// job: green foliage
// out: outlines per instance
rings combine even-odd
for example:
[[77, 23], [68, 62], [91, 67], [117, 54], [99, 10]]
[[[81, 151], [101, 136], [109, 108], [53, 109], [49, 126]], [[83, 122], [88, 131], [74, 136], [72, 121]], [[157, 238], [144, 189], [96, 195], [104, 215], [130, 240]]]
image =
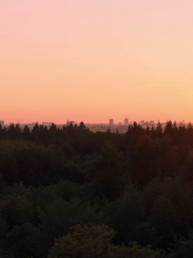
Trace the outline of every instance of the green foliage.
[[100, 257], [115, 258], [132, 257], [141, 258], [166, 257], [171, 258], [192, 257], [193, 197], [193, 125], [178, 125], [174, 122], [168, 121], [166, 125], [149, 128], [143, 128], [135, 122], [133, 125], [129, 125], [127, 134], [114, 133], [110, 131], [93, 133], [86, 128], [83, 122], [78, 125], [70, 123], [59, 129], [54, 123], [50, 128], [36, 124], [31, 131], [27, 126], [22, 130], [19, 125], [12, 124], [7, 128], [0, 128], [0, 257], [15, 258], [29, 257], [40, 258], [53, 257], [59, 257], [59, 253], [65, 257]]
[[103, 225], [98, 226], [90, 225], [85, 225], [83, 226], [77, 225], [72, 228], [73, 232], [72, 234], [68, 234], [56, 240], [54, 245], [49, 254], [49, 258], [63, 257], [70, 258], [82, 258], [109, 257], [108, 254], [110, 246], [110, 240], [114, 237], [115, 233], [114, 231], [109, 229], [107, 226]]
[[102, 214], [97, 212], [95, 207], [92, 207], [90, 203], [83, 203], [79, 199], [75, 198], [68, 202], [67, 202], [61, 199], [56, 199], [49, 205], [44, 210], [40, 210], [40, 220], [45, 231], [48, 231], [52, 236], [56, 237], [60, 235], [63, 235], [67, 233], [70, 227], [77, 224], [82, 224], [82, 225], [88, 222], [98, 223], [101, 222], [102, 216]]
[[25, 223], [33, 223], [35, 218], [34, 210], [32, 202], [28, 199], [29, 191], [22, 183], [20, 183], [11, 188], [9, 188], [1, 195], [0, 202], [0, 216], [5, 219], [6, 223], [7, 224], [9, 229], [11, 229], [15, 226]]
[[183, 257], [186, 258], [190, 258], [192, 257], [193, 249], [193, 232], [192, 228], [190, 228], [188, 233], [187, 237], [183, 237], [173, 245], [173, 251], [171, 255], [172, 258], [179, 258]]
[[68, 258], [94, 258], [98, 257], [107, 258], [139, 258], [137, 257], [144, 258], [159, 258], [164, 257], [158, 250], [152, 251], [150, 247], [140, 248], [135, 242], [131, 243], [127, 246], [117, 246], [112, 244], [111, 242], [115, 235], [115, 232], [111, 229], [104, 225], [95, 226], [91, 224], [82, 226], [77, 225], [72, 228], [73, 232], [55, 240], [54, 246], [51, 249], [48, 257], [51, 258], [63, 257]]
[[111, 226], [113, 228], [118, 232], [117, 241], [121, 243], [121, 242], [125, 242], [126, 243], [135, 240], [134, 238], [133, 240], [134, 235], [134, 231], [136, 230], [137, 225], [139, 225], [145, 221], [145, 210], [144, 208], [142, 196], [140, 192], [131, 185], [123, 195], [119, 198], [109, 204], [105, 209], [105, 213], [107, 220], [107, 224]]
[[115, 147], [113, 146], [111, 142], [105, 142], [100, 151], [98, 157], [90, 163], [91, 167], [86, 172], [86, 176], [89, 182], [91, 182], [91, 191], [93, 191], [93, 194], [97, 196], [107, 198], [108, 200], [112, 200], [115, 199], [120, 196], [121, 191], [122, 193], [125, 178], [123, 173], [124, 171], [121, 165], [121, 153], [117, 151]]

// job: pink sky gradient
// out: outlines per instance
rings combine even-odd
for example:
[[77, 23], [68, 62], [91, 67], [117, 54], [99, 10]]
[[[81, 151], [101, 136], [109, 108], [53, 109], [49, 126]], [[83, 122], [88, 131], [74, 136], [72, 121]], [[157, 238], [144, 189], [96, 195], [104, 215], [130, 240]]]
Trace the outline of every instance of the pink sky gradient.
[[0, 0], [0, 87], [1, 91], [0, 112], [0, 120], [11, 122], [52, 121], [56, 123], [66, 122], [66, 119], [89, 122], [107, 122], [111, 116], [118, 122], [127, 117], [131, 120], [156, 120], [164, 121], [168, 119], [193, 121], [193, 2], [189, 0], [164, 0], [160, 1], [150, 0], [96, 0]]

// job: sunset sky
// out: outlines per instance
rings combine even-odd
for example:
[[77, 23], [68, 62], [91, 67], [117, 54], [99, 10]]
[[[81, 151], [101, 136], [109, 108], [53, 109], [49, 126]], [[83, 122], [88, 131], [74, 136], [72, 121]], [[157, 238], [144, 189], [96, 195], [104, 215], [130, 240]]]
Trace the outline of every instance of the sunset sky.
[[114, 118], [115, 122], [123, 121], [126, 116], [131, 120], [156, 120], [164, 121], [170, 119], [179, 121], [184, 120], [193, 122], [193, 0], [188, 0], [77, 0], [0, 0], [0, 115], [0, 119], [8, 123], [13, 122], [52, 121], [56, 123], [65, 123], [67, 119], [71, 120], [89, 122], [107, 122], [110, 117]]

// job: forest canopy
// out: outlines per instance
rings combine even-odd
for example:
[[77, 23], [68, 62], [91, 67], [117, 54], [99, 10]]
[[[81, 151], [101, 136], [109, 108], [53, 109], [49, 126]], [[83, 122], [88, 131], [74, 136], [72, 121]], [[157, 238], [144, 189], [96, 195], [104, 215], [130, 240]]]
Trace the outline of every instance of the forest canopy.
[[6, 128], [0, 126], [0, 223], [1, 227], [0, 238], [0, 257], [12, 258], [35, 257], [39, 258], [50, 257], [88, 258], [101, 257], [159, 258], [163, 257], [192, 257], [193, 244], [193, 125], [179, 125], [169, 120], [164, 127], [160, 124], [155, 127], [142, 127], [136, 123], [129, 125], [126, 133], [100, 132], [92, 132], [86, 128], [83, 122], [78, 125], [68, 124], [59, 129], [54, 123], [50, 128], [36, 124], [31, 131], [27, 125], [22, 130], [19, 125], [12, 124]]

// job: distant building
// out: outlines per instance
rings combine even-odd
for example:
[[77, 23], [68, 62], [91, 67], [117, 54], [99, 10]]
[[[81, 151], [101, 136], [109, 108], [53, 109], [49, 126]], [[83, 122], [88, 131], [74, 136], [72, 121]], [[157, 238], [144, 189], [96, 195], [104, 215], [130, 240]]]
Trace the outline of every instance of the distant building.
[[2, 119], [0, 122], [1, 127], [2, 126], [4, 126], [4, 121]]
[[124, 125], [128, 125], [129, 122], [127, 117], [126, 119], [125, 117], [124, 121]]
[[114, 123], [114, 120], [112, 119], [113, 118], [109, 119], [109, 124], [111, 127]]

